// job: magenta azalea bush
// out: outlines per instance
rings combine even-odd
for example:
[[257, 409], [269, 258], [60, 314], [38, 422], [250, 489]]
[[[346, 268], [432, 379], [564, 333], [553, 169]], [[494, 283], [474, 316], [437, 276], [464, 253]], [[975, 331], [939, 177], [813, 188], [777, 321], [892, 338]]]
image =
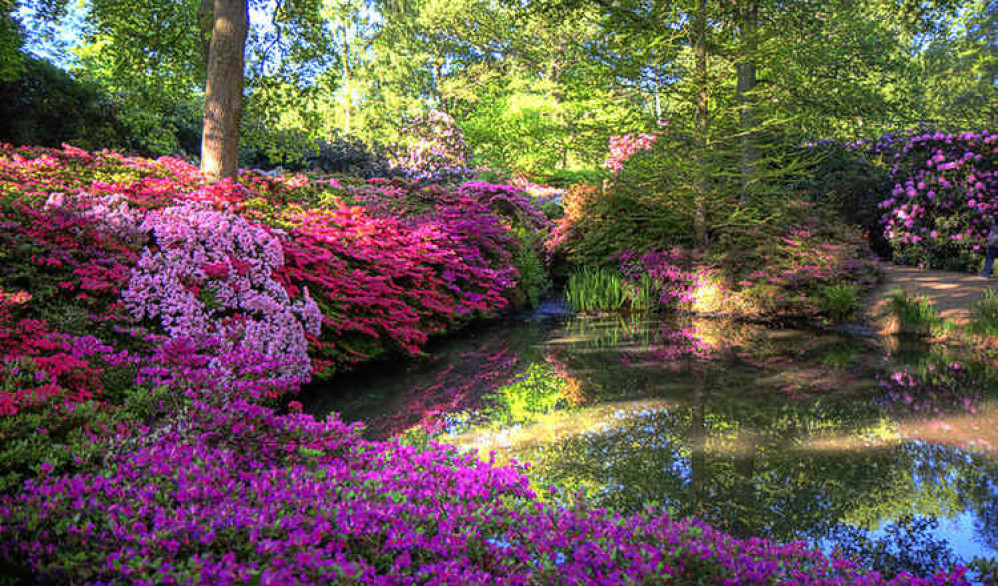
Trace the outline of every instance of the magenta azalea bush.
[[530, 201], [509, 186], [473, 183], [454, 189], [403, 181], [345, 182], [325, 178], [241, 176], [237, 180], [203, 186], [196, 168], [175, 159], [152, 161], [103, 152], [2, 147], [0, 155], [0, 564], [48, 582], [165, 584], [212, 583], [528, 584], [533, 583], [890, 584], [962, 584], [962, 569], [925, 579], [902, 574], [891, 580], [803, 545], [734, 539], [694, 520], [673, 519], [659, 509], [626, 518], [608, 511], [543, 504], [530, 489], [525, 467], [496, 465], [438, 444], [419, 449], [395, 441], [371, 442], [337, 419], [317, 422], [293, 401], [284, 409], [274, 408], [276, 398], [296, 391], [313, 376], [387, 350], [419, 351], [429, 335], [501, 309], [520, 276], [512, 262], [524, 253], [521, 232], [549, 228]]
[[368, 442], [358, 438], [357, 429], [333, 419], [320, 424], [307, 415], [284, 415], [236, 399], [219, 409], [195, 401], [187, 418], [118, 450], [111, 449], [111, 462], [100, 472], [55, 476], [43, 464], [41, 476], [27, 483], [22, 493], [0, 503], [0, 555], [26, 560], [42, 578], [62, 581], [231, 584], [258, 581], [263, 584], [350, 582], [375, 584], [436, 583], [472, 584], [697, 582], [723, 584], [960, 584], [960, 572], [924, 580], [902, 575], [889, 582], [846, 561], [829, 559], [800, 543], [781, 545], [758, 539], [738, 540], [691, 520], [676, 520], [657, 510], [628, 518], [606, 511], [543, 505], [529, 489], [527, 478], [516, 467], [496, 465], [436, 444], [423, 451], [394, 442]]

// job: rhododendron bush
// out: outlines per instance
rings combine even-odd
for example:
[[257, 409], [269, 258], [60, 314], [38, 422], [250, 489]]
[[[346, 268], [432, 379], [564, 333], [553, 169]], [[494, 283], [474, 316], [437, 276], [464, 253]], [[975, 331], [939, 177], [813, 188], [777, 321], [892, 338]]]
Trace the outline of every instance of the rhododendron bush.
[[895, 259], [902, 263], [942, 268], [978, 270], [983, 261], [985, 242], [989, 227], [986, 216], [998, 212], [998, 135], [983, 131], [958, 133], [927, 132], [884, 136], [872, 141], [859, 141], [848, 146], [882, 161], [889, 168], [895, 184], [893, 190], [879, 205], [885, 237], [891, 245]]

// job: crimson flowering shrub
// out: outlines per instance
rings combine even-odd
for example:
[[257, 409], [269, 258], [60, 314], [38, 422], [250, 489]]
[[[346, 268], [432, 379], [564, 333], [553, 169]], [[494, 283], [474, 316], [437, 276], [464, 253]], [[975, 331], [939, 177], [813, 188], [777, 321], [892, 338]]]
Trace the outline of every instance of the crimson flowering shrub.
[[872, 141], [858, 141], [849, 146], [880, 158], [889, 167], [895, 184], [892, 193], [879, 204], [884, 233], [898, 262], [940, 268], [977, 270], [983, 258], [983, 249], [989, 227], [985, 217], [998, 211], [998, 135], [986, 131], [957, 133], [927, 132], [888, 135]]
[[[6, 147], [0, 151], [0, 181], [12, 196], [3, 200], [16, 214], [3, 212], [17, 230], [0, 232], [0, 238], [17, 238], [20, 251], [27, 240], [36, 243], [32, 259], [12, 258], [9, 280], [30, 283], [36, 297], [48, 301], [50, 291], [61, 299], [75, 292], [82, 302], [98, 289], [117, 314], [153, 323], [168, 333], [215, 346], [220, 354], [239, 349], [272, 356], [292, 356], [298, 364], [308, 365], [307, 339], [315, 356], [314, 370], [322, 371], [370, 357], [392, 348], [417, 353], [430, 335], [506, 306], [504, 295], [519, 279], [512, 258], [522, 247], [511, 230], [546, 231], [548, 223], [533, 202], [514, 189], [499, 185], [471, 184], [466, 188], [446, 189], [417, 182], [378, 180], [342, 184], [336, 180], [244, 173], [236, 180], [203, 186], [197, 168], [176, 159], [141, 160], [107, 152], [91, 154], [68, 146], [62, 150]], [[308, 366], [289, 367], [288, 376], [301, 376]], [[91, 304], [86, 309], [106, 317], [111, 311]], [[24, 273], [33, 264], [45, 263], [38, 272]], [[65, 233], [83, 234], [63, 243]], [[80, 262], [66, 262], [74, 254]]]
[[13, 321], [9, 309], [0, 301], [0, 374], [3, 380], [0, 386], [0, 416], [14, 415], [21, 409], [57, 401], [72, 403], [82, 402], [100, 393], [100, 368], [90, 362], [89, 358], [109, 349], [94, 337], [74, 337], [51, 331], [43, 321], [27, 319]]
[[441, 332], [476, 315], [495, 312], [507, 305], [502, 292], [514, 286], [518, 276], [511, 264], [511, 250], [514, 245], [507, 227], [478, 199], [458, 194], [442, 200], [430, 200], [417, 210], [406, 210], [393, 197], [399, 194], [391, 188], [357, 195], [367, 206], [336, 205], [319, 208], [288, 207], [274, 219], [289, 234], [285, 243], [286, 267], [278, 272], [286, 288], [292, 293], [309, 286], [321, 308], [325, 327], [315, 345], [323, 367], [360, 360], [392, 348], [414, 353], [419, 352], [430, 334]]

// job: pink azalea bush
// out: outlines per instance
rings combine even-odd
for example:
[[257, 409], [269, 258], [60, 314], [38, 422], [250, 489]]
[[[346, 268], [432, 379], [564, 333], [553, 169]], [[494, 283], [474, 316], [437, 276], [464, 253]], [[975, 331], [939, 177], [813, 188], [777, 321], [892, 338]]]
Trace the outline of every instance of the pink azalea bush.
[[155, 247], [146, 247], [134, 268], [127, 288], [122, 291], [122, 300], [133, 318], [139, 321], [148, 320], [158, 323], [171, 338], [187, 338], [212, 347], [221, 355], [232, 352], [247, 353], [286, 359], [295, 365], [285, 370], [287, 375], [301, 377], [309, 372], [306, 335], [318, 336], [323, 316], [305, 288], [299, 299], [293, 300], [273, 276], [284, 264], [283, 250], [278, 237], [262, 227], [254, 226], [238, 215], [213, 210], [205, 204], [186, 202], [150, 212], [139, 227], [139, 231], [151, 234]]
[[609, 143], [609, 154], [602, 167], [615, 174], [623, 169], [625, 163], [638, 152], [651, 149], [655, 142], [664, 131], [658, 130], [648, 133], [630, 133], [611, 137]]
[[398, 150], [392, 162], [395, 169], [405, 177], [431, 183], [468, 179], [475, 174], [471, 168], [473, 157], [470, 149], [464, 140], [463, 133], [451, 116], [444, 111], [434, 110], [426, 114], [414, 117], [407, 121], [402, 130], [405, 142]]

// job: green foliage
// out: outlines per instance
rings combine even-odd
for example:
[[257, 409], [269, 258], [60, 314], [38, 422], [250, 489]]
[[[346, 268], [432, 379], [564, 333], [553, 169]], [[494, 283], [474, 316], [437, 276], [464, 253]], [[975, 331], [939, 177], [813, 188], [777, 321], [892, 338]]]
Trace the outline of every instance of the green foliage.
[[827, 285], [820, 288], [819, 293], [820, 311], [836, 322], [844, 321], [850, 317], [860, 305], [862, 290], [857, 284], [841, 283], [842, 284]]
[[971, 309], [969, 321], [967, 328], [968, 333], [985, 337], [994, 337], [998, 336], [998, 292], [993, 289], [988, 289], [984, 291], [983, 298], [974, 304]]
[[279, 167], [289, 171], [317, 170], [329, 173], [348, 173], [366, 177], [385, 175], [389, 169], [384, 148], [377, 144], [370, 146], [355, 137], [335, 137], [328, 140], [312, 139], [304, 132], [296, 130], [272, 130], [265, 127], [244, 125], [241, 135], [240, 165], [246, 168], [271, 169]]
[[21, 51], [23, 40], [23, 32], [18, 22], [4, 9], [0, 9], [0, 83], [8, 82], [16, 80], [22, 75], [24, 68], [24, 57]]
[[577, 184], [600, 185], [607, 177], [607, 173], [601, 170], [591, 169], [557, 169], [544, 177], [544, 183], [551, 186], [565, 188]]
[[0, 141], [16, 144], [58, 147], [63, 142], [87, 149], [126, 146], [125, 130], [116, 115], [114, 101], [95, 86], [76, 80], [46, 61], [28, 57], [23, 60], [24, 73], [13, 80], [0, 84]]
[[598, 267], [585, 267], [569, 276], [566, 291], [567, 305], [574, 311], [585, 313], [595, 313], [614, 312], [623, 310], [640, 311], [648, 311], [657, 306], [658, 302], [654, 294], [656, 288], [651, 278], [644, 276], [635, 283], [629, 282], [619, 271]]
[[109, 423], [111, 419], [106, 412], [106, 408], [96, 403], [78, 404], [71, 408], [38, 408], [22, 410], [15, 415], [0, 416], [0, 494], [18, 490], [25, 479], [36, 477], [42, 463], [49, 463], [57, 474], [75, 471], [102, 454], [104, 450], [94, 440], [89, 428]]
[[942, 324], [939, 314], [932, 302], [927, 297], [910, 295], [906, 290], [900, 289], [889, 297], [887, 310], [888, 314], [896, 323], [896, 333], [903, 335], [926, 336], [937, 334]]
[[514, 307], [537, 307], [543, 294], [549, 290], [550, 286], [546, 267], [538, 252], [539, 245], [537, 233], [521, 226], [514, 231], [514, 235], [518, 241], [518, 245], [514, 251], [512, 260], [514, 266], [519, 273], [519, 277], [516, 288], [508, 292]]
[[823, 213], [854, 225], [860, 226], [871, 235], [871, 243], [876, 251], [886, 253], [889, 248], [884, 239], [877, 205], [892, 189], [887, 162], [871, 160], [859, 149], [850, 152], [843, 145], [836, 143], [822, 148], [822, 156], [811, 169], [799, 186], [801, 193], [807, 200], [820, 208]]

